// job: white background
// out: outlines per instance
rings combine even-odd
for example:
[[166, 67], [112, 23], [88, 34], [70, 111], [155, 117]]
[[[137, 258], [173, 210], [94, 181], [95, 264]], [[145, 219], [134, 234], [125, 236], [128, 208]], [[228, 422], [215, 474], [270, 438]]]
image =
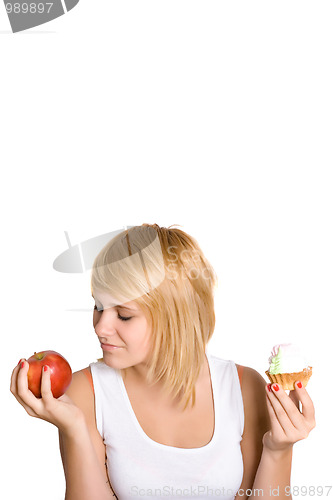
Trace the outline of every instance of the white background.
[[307, 439], [294, 445], [292, 485], [321, 486], [332, 485], [331, 464], [332, 280], [333, 276], [332, 197], [333, 35], [331, 2], [285, 1], [139, 1], [83, 0], [66, 16], [29, 31], [12, 35], [4, 7], [0, 6], [1, 102], [1, 264], [1, 325], [2, 479], [3, 499], [63, 500], [65, 485], [56, 428], [47, 422], [29, 417], [9, 391], [10, 374], [21, 357], [28, 358], [35, 351], [52, 349], [64, 354], [76, 372], [102, 355], [92, 324], [92, 312], [74, 312], [67, 309], [92, 308], [88, 273], [81, 275], [57, 273], [52, 266], [54, 260], [67, 246], [64, 230], [68, 232], [72, 244], [124, 226], [153, 222], [165, 227], [174, 224], [195, 237], [220, 277], [216, 300], [217, 328], [207, 350], [213, 354], [254, 368], [264, 376], [272, 345], [291, 341], [303, 346], [315, 371], [307, 389], [316, 406], [317, 426]]

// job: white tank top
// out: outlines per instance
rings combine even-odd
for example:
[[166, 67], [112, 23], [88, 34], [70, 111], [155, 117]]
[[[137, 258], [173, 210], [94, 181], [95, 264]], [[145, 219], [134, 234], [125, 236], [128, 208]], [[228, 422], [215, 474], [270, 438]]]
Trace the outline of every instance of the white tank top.
[[119, 500], [138, 498], [160, 499], [165, 497], [174, 499], [219, 497], [224, 500], [233, 500], [240, 486], [243, 475], [243, 463], [240, 445], [244, 427], [244, 408], [237, 369], [234, 361], [221, 359], [206, 352], [210, 370], [215, 410], [215, 429], [211, 441], [203, 447], [186, 449], [161, 444], [148, 437], [141, 427], [132, 408], [120, 371], [108, 366], [103, 362], [90, 363], [95, 395], [95, 407], [97, 428], [106, 446], [108, 472], [111, 485]]

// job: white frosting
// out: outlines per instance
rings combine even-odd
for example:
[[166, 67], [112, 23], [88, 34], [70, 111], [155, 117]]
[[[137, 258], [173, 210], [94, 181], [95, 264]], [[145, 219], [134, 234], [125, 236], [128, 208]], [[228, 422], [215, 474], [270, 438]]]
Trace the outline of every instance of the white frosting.
[[290, 344], [278, 344], [273, 347], [271, 355], [268, 361], [271, 366], [272, 358], [278, 354], [280, 348], [281, 350], [281, 354], [279, 366], [279, 373], [286, 373], [301, 372], [305, 367], [306, 369], [309, 365], [308, 361], [299, 347], [293, 344], [289, 343]]

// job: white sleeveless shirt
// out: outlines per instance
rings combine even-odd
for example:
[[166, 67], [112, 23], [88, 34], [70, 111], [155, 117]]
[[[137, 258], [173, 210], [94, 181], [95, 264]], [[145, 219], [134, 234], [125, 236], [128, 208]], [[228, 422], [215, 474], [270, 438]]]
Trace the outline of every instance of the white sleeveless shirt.
[[215, 420], [214, 434], [210, 442], [203, 447], [186, 449], [161, 444], [148, 437], [141, 427], [132, 408], [120, 371], [108, 366], [103, 362], [90, 363], [95, 395], [95, 407], [97, 428], [106, 446], [108, 472], [111, 485], [119, 500], [142, 498], [156, 499], [167, 498], [180, 499], [187, 498], [204, 499], [215, 497], [225, 500], [233, 500], [240, 486], [243, 475], [243, 463], [240, 445], [244, 428], [244, 408], [237, 369], [234, 361], [221, 359], [206, 352], [210, 370], [214, 402]]

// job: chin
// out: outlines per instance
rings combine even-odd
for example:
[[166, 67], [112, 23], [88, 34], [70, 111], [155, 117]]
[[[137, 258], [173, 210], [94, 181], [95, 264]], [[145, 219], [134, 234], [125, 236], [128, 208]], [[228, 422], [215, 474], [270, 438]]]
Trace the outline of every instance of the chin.
[[121, 369], [129, 367], [133, 365], [126, 363], [127, 362], [118, 358], [111, 353], [105, 352], [107, 353], [103, 353], [103, 360], [105, 364], [117, 369]]

